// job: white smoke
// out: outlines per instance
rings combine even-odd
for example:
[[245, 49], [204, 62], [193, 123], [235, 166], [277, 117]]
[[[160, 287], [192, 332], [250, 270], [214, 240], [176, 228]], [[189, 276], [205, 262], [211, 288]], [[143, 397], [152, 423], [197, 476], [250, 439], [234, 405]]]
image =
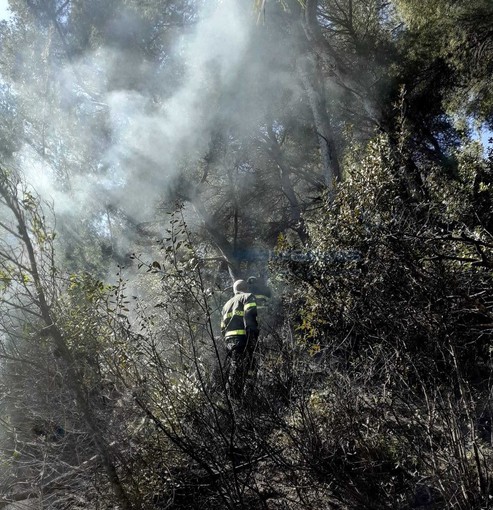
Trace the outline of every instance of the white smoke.
[[[60, 131], [67, 129], [65, 151], [77, 146], [83, 152], [89, 149], [84, 144], [93, 144], [96, 133], [91, 132], [101, 120], [104, 113], [112, 141], [92, 170], [69, 176], [70, 190], [60, 191], [54, 183], [56, 171], [30, 148], [26, 147], [20, 152], [18, 160], [32, 185], [45, 197], [53, 200], [57, 214], [83, 215], [84, 211], [93, 210], [96, 204], [108, 199], [138, 221], [146, 218], [152, 211], [156, 201], [161, 197], [170, 181], [180, 170], [185, 161], [188, 165], [196, 163], [207, 151], [219, 95], [238, 74], [249, 41], [252, 13], [245, 13], [236, 0], [225, 0], [217, 2], [208, 2], [200, 14], [198, 23], [179, 38], [173, 52], [173, 58], [180, 61], [184, 73], [178, 86], [169, 94], [170, 85], [165, 82], [158, 84], [161, 99], [160, 103], [146, 91], [126, 88], [124, 82], [121, 88], [109, 90], [110, 73], [125, 61], [125, 54], [112, 48], [104, 48], [80, 58], [78, 62], [64, 69], [61, 92], [67, 95], [69, 108], [50, 121]], [[163, 69], [149, 69], [149, 64], [143, 61], [136, 69], [127, 72], [167, 77]], [[87, 124], [69, 126], [76, 107], [78, 116], [87, 117]]]

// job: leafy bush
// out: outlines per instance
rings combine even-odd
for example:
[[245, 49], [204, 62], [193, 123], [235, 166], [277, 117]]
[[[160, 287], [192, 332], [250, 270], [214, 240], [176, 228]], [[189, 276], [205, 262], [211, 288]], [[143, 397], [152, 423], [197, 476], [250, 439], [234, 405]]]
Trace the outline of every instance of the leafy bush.
[[[491, 456], [491, 444], [484, 444], [481, 422], [491, 409], [489, 376], [491, 369], [492, 303], [491, 298], [493, 242], [487, 226], [491, 221], [492, 187], [493, 162], [463, 151], [459, 156], [457, 176], [446, 175], [441, 168], [421, 168], [419, 189], [410, 189], [404, 156], [382, 135], [370, 143], [363, 159], [348, 164], [348, 175], [332, 201], [325, 201], [321, 210], [307, 220], [311, 241], [309, 248], [315, 255], [308, 264], [290, 261], [287, 279], [296, 284], [291, 306], [299, 340], [314, 356], [315, 365], [333, 375], [322, 380], [305, 407], [309, 421], [301, 429], [316, 443], [305, 442], [318, 471], [325, 466], [324, 476], [341, 489], [342, 499], [358, 508], [397, 508], [425, 493], [430, 503], [467, 509], [486, 503], [491, 490], [486, 459]], [[347, 253], [358, 253], [358, 257], [344, 258]], [[372, 493], [377, 500], [368, 507]], [[426, 480], [426, 491], [419, 480]], [[461, 486], [460, 495], [453, 487]]]

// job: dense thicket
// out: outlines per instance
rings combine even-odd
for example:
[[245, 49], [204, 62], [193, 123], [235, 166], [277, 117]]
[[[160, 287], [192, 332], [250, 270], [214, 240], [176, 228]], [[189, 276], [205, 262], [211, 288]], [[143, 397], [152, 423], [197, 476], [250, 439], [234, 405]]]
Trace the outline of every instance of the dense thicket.
[[[493, 157], [480, 137], [492, 123], [491, 71], [493, 7], [487, 2], [394, 0], [312, 0], [203, 2], [192, 0], [9, 0], [13, 16], [0, 25], [1, 52], [0, 197], [0, 509], [15, 501], [41, 508], [198, 508], [333, 509], [490, 508], [492, 497], [492, 373]], [[274, 297], [259, 317], [262, 337], [241, 397], [229, 394], [227, 353], [219, 328], [221, 307], [231, 294], [231, 279], [253, 275], [267, 278]]]

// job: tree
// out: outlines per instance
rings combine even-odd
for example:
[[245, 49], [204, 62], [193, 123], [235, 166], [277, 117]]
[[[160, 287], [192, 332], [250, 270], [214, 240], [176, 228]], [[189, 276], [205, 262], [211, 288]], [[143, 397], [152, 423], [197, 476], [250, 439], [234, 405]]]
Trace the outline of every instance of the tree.
[[[490, 490], [487, 462], [492, 450], [484, 442], [484, 417], [490, 414], [489, 384], [490, 356], [485, 340], [491, 336], [491, 303], [485, 298], [491, 277], [491, 235], [474, 191], [474, 183], [490, 164], [477, 155], [462, 154], [459, 160], [460, 181], [445, 177], [441, 169], [430, 169], [424, 196], [429, 198], [418, 203], [405, 198], [402, 154], [394, 152], [392, 143], [382, 137], [370, 144], [364, 157], [356, 152], [349, 177], [339, 188], [336, 198], [323, 215], [320, 210], [309, 220], [311, 260], [289, 262], [287, 275], [295, 281], [298, 289], [293, 305], [293, 317], [302, 339], [323, 364], [325, 360], [336, 380], [329, 377], [312, 403], [314, 428], [328, 422], [327, 430], [339, 430], [325, 451], [318, 442], [308, 455], [319, 455], [320, 462], [347, 506], [375, 504], [375, 492], [382, 508], [394, 507], [416, 482], [412, 473], [430, 477], [428, 500], [451, 502], [464, 509], [484, 504]], [[374, 480], [365, 476], [366, 469], [358, 470], [363, 458], [377, 471], [381, 468], [391, 480], [387, 488], [381, 474]], [[430, 441], [426, 447], [417, 430], [436, 410], [438, 421], [422, 430]], [[362, 415], [381, 424], [359, 438]], [[353, 482], [358, 476], [358, 494], [343, 489], [350, 478]], [[404, 444], [421, 444], [407, 456], [400, 449]], [[343, 425], [339, 421], [339, 411], [324, 412], [325, 406], [344, 409]], [[346, 394], [342, 387], [358, 388], [358, 398]], [[454, 460], [446, 455], [449, 450], [462, 451]], [[352, 444], [352, 453], [347, 455], [342, 444]], [[357, 424], [353, 434], [347, 427], [354, 419]], [[457, 486], [463, 487], [461, 496], [454, 493]], [[402, 460], [393, 464], [393, 454]], [[375, 445], [380, 441], [387, 446], [381, 448]], [[491, 197], [491, 188], [482, 190]], [[410, 418], [415, 411], [420, 417]]]
[[7, 213], [7, 220], [1, 224], [6, 236], [3, 241], [0, 253], [4, 285], [2, 303], [4, 309], [2, 314], [3, 332], [8, 335], [12, 323], [26, 332], [33, 322], [39, 328], [39, 332], [52, 340], [54, 351], [64, 362], [65, 383], [73, 394], [80, 413], [102, 462], [116, 498], [123, 508], [132, 508], [120, 479], [113, 455], [108, 444], [101, 434], [101, 430], [93, 410], [89, 403], [80, 368], [74, 356], [67, 337], [60, 325], [57, 309], [57, 303], [60, 297], [53, 248], [54, 234], [47, 226], [37, 198], [23, 185], [22, 180], [2, 169], [0, 187], [1, 202]]
[[425, 9], [418, 9], [413, 1], [397, 1], [399, 11], [408, 27], [409, 36], [425, 45], [423, 50], [431, 61], [441, 61], [448, 69], [448, 81], [444, 82], [444, 106], [448, 111], [475, 118], [480, 122], [491, 122], [491, 100], [490, 89], [487, 84], [487, 75], [491, 72], [489, 56], [492, 50], [492, 39], [491, 28], [492, 10], [489, 2], [480, 1], [472, 5], [464, 2], [432, 1]]

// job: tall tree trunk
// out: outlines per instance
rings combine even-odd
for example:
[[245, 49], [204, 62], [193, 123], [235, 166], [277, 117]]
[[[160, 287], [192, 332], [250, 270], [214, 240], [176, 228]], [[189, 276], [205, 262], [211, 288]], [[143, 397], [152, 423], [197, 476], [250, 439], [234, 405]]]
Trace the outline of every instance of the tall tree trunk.
[[325, 97], [325, 92], [320, 70], [315, 57], [310, 54], [306, 54], [298, 59], [297, 64], [298, 73], [306, 91], [310, 106], [313, 115], [316, 132], [318, 137], [325, 183], [330, 192], [332, 192], [337, 181], [341, 180], [341, 174], [334, 136], [329, 117]]
[[292, 184], [290, 176], [290, 170], [284, 159], [277, 139], [271, 125], [269, 125], [268, 132], [268, 137], [265, 138], [268, 144], [270, 154], [279, 168], [281, 188], [289, 203], [290, 207], [290, 216], [292, 227], [297, 233], [302, 243], [306, 243], [308, 241], [308, 237], [298, 198], [297, 197]]

